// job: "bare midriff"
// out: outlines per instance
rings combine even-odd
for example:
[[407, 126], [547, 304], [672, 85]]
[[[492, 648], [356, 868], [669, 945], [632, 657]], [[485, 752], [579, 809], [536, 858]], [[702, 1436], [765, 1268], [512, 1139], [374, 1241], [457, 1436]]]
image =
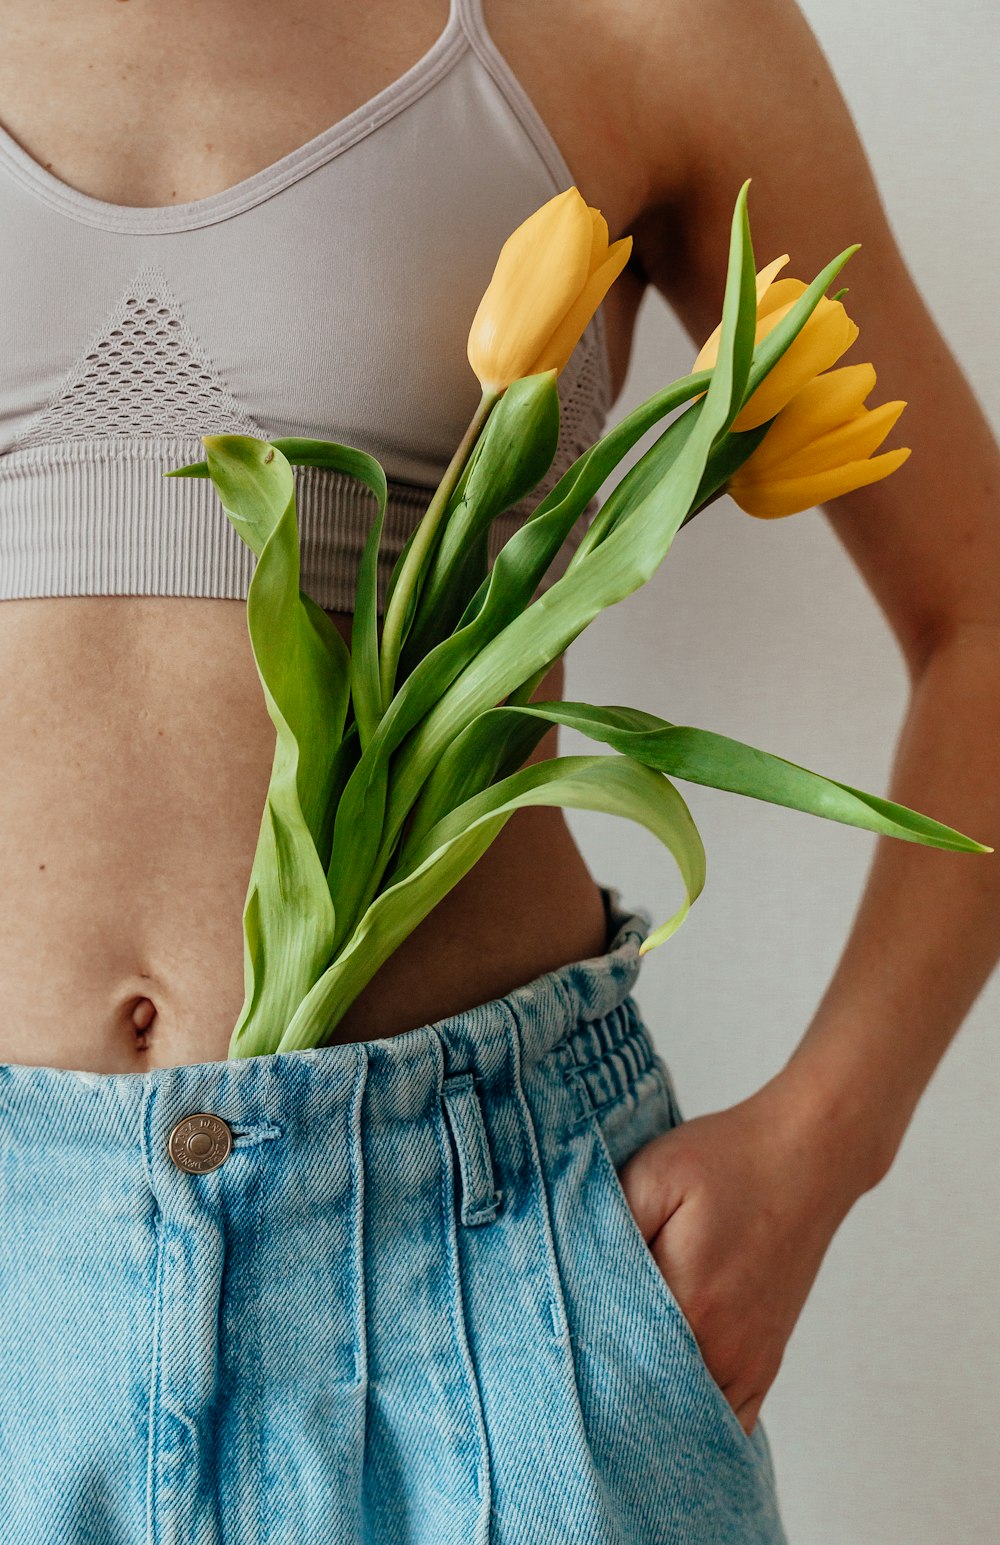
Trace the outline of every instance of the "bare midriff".
[[[117, 1072], [225, 1058], [243, 999], [242, 911], [272, 763], [274, 737], [247, 635], [245, 602], [177, 597], [99, 597], [28, 598], [0, 604], [0, 1061]], [[601, 898], [558, 809], [517, 811], [489, 849], [378, 971], [336, 1027], [332, 1040], [355, 1040], [393, 1035], [499, 995], [567, 961], [603, 951], [606, 929]], [[557, 691], [558, 668], [537, 695]], [[351, 618], [336, 613], [334, 621], [346, 634]], [[534, 754], [552, 754], [550, 733]]]
[[[183, 596], [80, 596], [20, 598], [0, 605], [0, 1061], [114, 1073], [225, 1059], [244, 996], [242, 914], [271, 769], [275, 737], [250, 646], [244, 601]], [[380, 49], [353, 47], [361, 7], [314, 5], [315, 32], [327, 28], [325, 54], [302, 28], [299, 57], [267, 45], [267, 92], [253, 51], [254, 15], [269, 36], [269, 9], [253, 0], [185, 4], [168, 23], [160, 10], [117, 5], [95, 12], [60, 0], [42, 15], [29, 0], [0, 0], [0, 19], [11, 45], [0, 62], [0, 121], [56, 177], [110, 203], [156, 205], [205, 197], [268, 164], [399, 76], [441, 31], [448, 5], [385, 0]], [[346, 1041], [390, 1036], [447, 1017], [606, 947], [606, 920], [600, 891], [559, 808], [516, 811], [488, 850], [373, 976], [328, 1039]], [[603, 207], [614, 235], [623, 228], [630, 192], [554, 86], [545, 98], [547, 39], [523, 27], [518, 5], [485, 7], [495, 36], [576, 164], [591, 170], [578, 182], [588, 201]], [[641, 285], [623, 276], [604, 303], [616, 392], [624, 376]], [[201, 78], [215, 54], [199, 45], [209, 23], [234, 37], [225, 83]], [[133, 156], [115, 125], [140, 123], [153, 140]], [[563, 696], [563, 665], [556, 661], [534, 698]], [[557, 754], [557, 731], [547, 731], [530, 760]], [[157, 85], [171, 49], [176, 56], [169, 95]], [[161, 122], [150, 130], [150, 102], [162, 102]], [[349, 638], [350, 614], [332, 619]]]

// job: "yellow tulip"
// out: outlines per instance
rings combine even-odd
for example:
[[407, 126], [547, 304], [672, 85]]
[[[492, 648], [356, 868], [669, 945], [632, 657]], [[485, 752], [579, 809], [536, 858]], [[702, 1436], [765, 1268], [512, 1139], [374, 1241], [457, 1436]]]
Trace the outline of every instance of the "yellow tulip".
[[841, 367], [815, 376], [780, 410], [758, 446], [729, 479], [726, 490], [745, 512], [761, 518], [781, 517], [796, 513], [888, 476], [908, 458], [911, 448], [903, 447], [873, 457], [872, 452], [880, 445], [906, 405], [904, 400], [891, 401], [871, 410], [862, 406], [877, 380], [874, 368], [869, 362]]
[[574, 185], [546, 202], [513, 231], [501, 249], [495, 269], [472, 324], [468, 340], [468, 359], [485, 392], [501, 392], [514, 380], [549, 369], [563, 370], [598, 306], [628, 260], [633, 240], [629, 235], [609, 245], [607, 223], [599, 210], [588, 205]]
[[[781, 410], [805, 384], [834, 364], [854, 342], [859, 332], [857, 325], [849, 318], [841, 302], [823, 296], [793, 341], [738, 413], [731, 427], [736, 432], [758, 427]], [[792, 278], [774, 281], [774, 275], [790, 260], [787, 253], [769, 263], [757, 276], [756, 345], [786, 315], [807, 286], [803, 281]], [[710, 368], [717, 361], [721, 322], [703, 345], [692, 367], [694, 371]]]

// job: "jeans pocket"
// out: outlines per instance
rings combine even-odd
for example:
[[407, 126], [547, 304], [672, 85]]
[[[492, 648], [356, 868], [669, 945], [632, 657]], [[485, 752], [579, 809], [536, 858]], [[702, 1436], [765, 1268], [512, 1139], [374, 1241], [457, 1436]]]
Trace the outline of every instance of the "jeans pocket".
[[759, 1418], [751, 1434], [746, 1433], [724, 1391], [709, 1368], [693, 1329], [636, 1221], [618, 1173], [628, 1159], [646, 1143], [683, 1121], [670, 1076], [659, 1057], [654, 1057], [640, 1079], [621, 1096], [602, 1105], [595, 1103], [586, 1081], [570, 1070], [578, 1085], [584, 1109], [583, 1128], [592, 1141], [592, 1161], [598, 1171], [596, 1188], [609, 1270], [627, 1276], [630, 1300], [654, 1321], [673, 1320], [687, 1355], [690, 1369], [738, 1450], [769, 1467], [771, 1462], [767, 1438]]

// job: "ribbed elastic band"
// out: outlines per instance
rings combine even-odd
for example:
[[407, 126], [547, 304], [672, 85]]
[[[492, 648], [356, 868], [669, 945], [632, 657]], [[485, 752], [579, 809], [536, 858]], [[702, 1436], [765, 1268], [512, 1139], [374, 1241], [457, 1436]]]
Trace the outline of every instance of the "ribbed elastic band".
[[[204, 449], [198, 436], [132, 438], [111, 436], [100, 440], [62, 442], [13, 451], [0, 458], [0, 599], [87, 594], [200, 596], [245, 599], [257, 556], [242, 542], [224, 512], [213, 484], [204, 478], [166, 478], [164, 471], [203, 459]], [[316, 468], [295, 469], [301, 560], [301, 588], [326, 610], [350, 613], [354, 610], [357, 567], [376, 507], [374, 496], [354, 478]], [[379, 607], [381, 611], [392, 565], [427, 506], [433, 489], [390, 481], [379, 565]], [[523, 521], [526, 511], [520, 506], [500, 517], [490, 531], [490, 561]], [[597, 502], [581, 517], [542, 585], [545, 589], [563, 572]]]

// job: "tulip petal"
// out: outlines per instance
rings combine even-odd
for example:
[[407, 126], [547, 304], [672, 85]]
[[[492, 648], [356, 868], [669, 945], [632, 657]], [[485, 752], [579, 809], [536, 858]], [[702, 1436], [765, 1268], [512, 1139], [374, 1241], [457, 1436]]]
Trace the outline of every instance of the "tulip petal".
[[827, 502], [853, 490], [881, 480], [897, 469], [910, 455], [910, 447], [901, 447], [876, 457], [855, 462], [816, 476], [778, 481], [757, 486], [752, 483], [743, 486], [737, 472], [729, 482], [728, 491], [740, 508], [757, 518], [776, 518], [791, 515]]
[[560, 319], [578, 297], [588, 279], [590, 256], [594, 243], [594, 226], [589, 207], [573, 186], [541, 206], [510, 234], [502, 247], [492, 277], [474, 317], [468, 340], [468, 359], [481, 384], [501, 388], [531, 371], [531, 363], [553, 331], [553, 319]]
[[803, 293], [807, 286], [804, 281], [791, 277], [787, 277], [771, 284], [762, 299], [758, 307], [758, 321], [781, 307], [787, 311], [795, 300]]
[[721, 322], [705, 342], [692, 365], [691, 374], [713, 367], [717, 361], [719, 344], [721, 333]]
[[[761, 310], [763, 300], [773, 286], [773, 277], [789, 260], [789, 255], [785, 254], [775, 259], [759, 271], [756, 276], [757, 316], [758, 321], [765, 311], [772, 309], [770, 305]], [[691, 374], [710, 367], [716, 363], [721, 332], [721, 320], [702, 346], [691, 368]], [[792, 283], [800, 286], [793, 298], [806, 286], [800, 281], [782, 281], [782, 283]]]
[[804, 385], [778, 414], [762, 441], [744, 465], [748, 475], [760, 477], [854, 416], [859, 410], [876, 383], [876, 373], [870, 361], [831, 369], [818, 375]]
[[758, 306], [758, 317], [760, 314], [760, 304], [768, 290], [772, 285], [775, 275], [789, 260], [789, 254], [783, 254], [767, 265], [756, 274], [756, 290]]
[[[823, 296], [800, 332], [741, 409], [731, 427], [737, 431], [755, 428], [778, 413], [807, 382], [833, 365], [858, 337], [859, 330], [840, 303]], [[760, 341], [789, 312], [793, 301], [766, 316], [758, 327], [756, 342]]]
[[526, 373], [531, 374], [554, 368], [558, 371], [564, 369], [582, 334], [613, 283], [627, 263], [632, 247], [632, 236], [625, 236], [611, 245], [606, 259], [588, 279], [581, 292]]
[[851, 419], [819, 437], [782, 463], [778, 470], [781, 477], [787, 479], [819, 474], [861, 458], [869, 457], [882, 442], [898, 419], [907, 402], [901, 400], [884, 403], [872, 410], [863, 409]]
[[592, 239], [588, 271], [591, 275], [607, 257], [609, 245], [609, 232], [607, 222], [600, 210], [591, 205], [590, 214], [593, 222]]

